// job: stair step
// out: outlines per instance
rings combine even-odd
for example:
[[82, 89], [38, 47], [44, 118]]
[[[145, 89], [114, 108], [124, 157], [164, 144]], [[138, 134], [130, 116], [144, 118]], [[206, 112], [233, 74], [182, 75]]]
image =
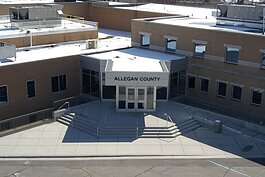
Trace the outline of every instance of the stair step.
[[182, 122], [176, 125], [178, 127], [184, 126], [191, 123], [192, 122], [197, 121], [195, 119], [191, 118], [189, 118], [189, 119]]
[[178, 127], [180, 130], [188, 128], [194, 125], [198, 124], [198, 122], [194, 121], [195, 122], [191, 122], [188, 124], [183, 125], [185, 126], [181, 126], [179, 127], [178, 125]]
[[[153, 130], [147, 129], [138, 129], [138, 132], [148, 132], [146, 133], [150, 132], [157, 133], [163, 132], [168, 133], [178, 131], [180, 130], [176, 128], [172, 129], [151, 129]], [[110, 132], [136, 132], [137, 130], [136, 128], [126, 129], [112, 129], [100, 128], [101, 133], [102, 132], [107, 132], [105, 133]]]
[[58, 120], [62, 120], [69, 123], [69, 124], [73, 121], [63, 116], [62, 116], [58, 118]]
[[70, 114], [64, 114], [63, 116], [68, 118], [72, 120], [74, 119], [74, 116], [69, 113]]
[[69, 126], [70, 124], [71, 123], [62, 119], [57, 119], [57, 123], [58, 122], [65, 125]]
[[202, 125], [198, 124], [196, 125], [195, 125], [186, 129], [182, 130], [181, 133], [184, 134], [192, 131], [196, 129], [202, 127], [200, 126]]

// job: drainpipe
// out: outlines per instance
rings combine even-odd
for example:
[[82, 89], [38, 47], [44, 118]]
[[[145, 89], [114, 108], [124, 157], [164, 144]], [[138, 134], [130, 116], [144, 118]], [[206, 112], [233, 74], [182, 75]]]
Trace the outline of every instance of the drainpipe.
[[262, 34], [264, 35], [265, 22], [263, 21], [265, 21], [264, 17], [265, 19], [265, 8], [263, 8], [262, 21]]

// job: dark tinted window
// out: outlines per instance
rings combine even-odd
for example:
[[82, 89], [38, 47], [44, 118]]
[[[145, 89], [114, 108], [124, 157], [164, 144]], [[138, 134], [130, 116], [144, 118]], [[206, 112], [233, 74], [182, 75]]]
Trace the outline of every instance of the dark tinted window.
[[188, 76], [188, 88], [193, 88], [194, 90], [195, 86], [195, 77], [193, 76]]
[[238, 86], [233, 86], [233, 91], [232, 98], [235, 99], [240, 100], [241, 98], [242, 88]]
[[35, 97], [35, 81], [28, 81], [27, 84], [27, 97], [30, 98]]
[[203, 79], [202, 77], [201, 82], [201, 91], [208, 92], [209, 80], [207, 79]]
[[262, 92], [257, 91], [253, 90], [252, 93], [252, 103], [255, 104], [261, 104], [262, 98]]
[[226, 90], [227, 84], [225, 83], [219, 82], [218, 85], [218, 95], [221, 96], [226, 96]]

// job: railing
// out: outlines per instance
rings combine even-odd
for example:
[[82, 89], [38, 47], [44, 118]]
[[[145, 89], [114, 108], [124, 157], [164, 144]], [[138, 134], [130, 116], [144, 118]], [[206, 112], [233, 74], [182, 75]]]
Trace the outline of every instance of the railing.
[[167, 117], [166, 122], [166, 126], [168, 126], [168, 122], [170, 121], [171, 123], [175, 124], [171, 118], [167, 113], [165, 113], [163, 114]]
[[[140, 137], [139, 136], [139, 126], [138, 117], [137, 115], [136, 122], [136, 138]], [[144, 116], [146, 116], [146, 113], [144, 113]]]
[[70, 103], [68, 102], [66, 102], [58, 108], [57, 111], [65, 107], [66, 106], [67, 106], [66, 110], [69, 110], [70, 106]]
[[0, 132], [7, 131], [13, 129], [13, 130], [17, 128], [25, 126], [29, 126], [36, 122], [38, 122], [45, 119], [53, 117], [52, 116], [52, 114], [53, 108], [48, 108], [46, 109], [45, 109], [37, 111], [22, 115], [14, 117], [4, 120], [0, 121]]

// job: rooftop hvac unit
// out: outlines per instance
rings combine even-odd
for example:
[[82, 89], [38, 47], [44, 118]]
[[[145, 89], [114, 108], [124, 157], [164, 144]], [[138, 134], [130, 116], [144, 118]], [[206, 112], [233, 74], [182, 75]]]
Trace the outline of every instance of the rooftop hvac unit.
[[96, 49], [97, 47], [97, 40], [86, 40], [86, 49]]

